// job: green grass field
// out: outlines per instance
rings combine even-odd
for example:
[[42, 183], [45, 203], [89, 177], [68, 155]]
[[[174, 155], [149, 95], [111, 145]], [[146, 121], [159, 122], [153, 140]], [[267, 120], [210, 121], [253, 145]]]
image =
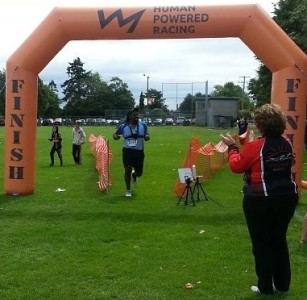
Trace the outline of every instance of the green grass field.
[[[36, 189], [33, 195], [15, 197], [1, 193], [0, 198], [0, 299], [21, 299], [25, 300], [48, 299], [134, 299], [143, 300], [214, 299], [270, 299], [274, 297], [263, 297], [250, 293], [249, 286], [256, 283], [251, 247], [242, 209], [242, 175], [232, 175], [227, 165], [215, 174], [203, 186], [210, 197], [209, 201], [201, 200], [194, 206], [177, 205], [178, 198], [173, 196], [173, 189], [182, 163], [189, 147], [189, 142], [193, 135], [203, 144], [210, 142], [217, 143], [221, 132], [226, 131], [192, 127], [150, 127], [151, 141], [146, 143], [146, 153], [144, 173], [137, 186], [133, 187], [133, 198], [124, 198], [125, 189], [121, 156], [122, 140], [114, 141], [110, 138], [115, 129], [111, 127], [84, 127], [86, 134], [102, 135], [109, 139], [113, 157], [110, 168], [112, 183], [108, 193], [99, 191], [97, 184], [98, 177], [88, 141], [83, 147], [83, 164], [77, 167], [73, 162], [71, 151], [71, 127], [62, 127], [64, 167], [60, 167], [56, 156], [56, 167], [49, 167], [49, 153], [51, 145], [48, 139], [51, 131], [50, 127], [37, 127]], [[307, 246], [299, 244], [303, 216], [307, 208], [306, 191], [302, 191], [302, 198], [289, 228], [288, 240], [291, 257], [293, 278], [290, 295], [286, 299], [307, 299], [306, 270]], [[3, 128], [0, 128], [0, 154], [3, 159], [4, 143]], [[3, 192], [3, 174], [0, 175], [0, 187]], [[193, 284], [193, 289], [184, 288], [187, 283]], [[57, 188], [65, 189], [65, 192], [56, 192]], [[307, 169], [303, 172], [307, 179]], [[224, 207], [219, 206], [216, 202], [221, 203]]]

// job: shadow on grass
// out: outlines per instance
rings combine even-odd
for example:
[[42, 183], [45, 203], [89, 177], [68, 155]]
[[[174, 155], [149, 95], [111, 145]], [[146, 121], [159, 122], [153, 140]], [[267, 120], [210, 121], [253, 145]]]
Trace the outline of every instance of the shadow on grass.
[[122, 212], [106, 210], [100, 207], [99, 210], [82, 210], [82, 211], [72, 208], [61, 208], [57, 209], [48, 207], [43, 207], [33, 210], [11, 209], [8, 207], [2, 210], [2, 218], [17, 219], [21, 218], [30, 220], [56, 222], [62, 221], [65, 222], [95, 222], [138, 223], [148, 223], [171, 224], [187, 224], [204, 225], [225, 226], [225, 224], [240, 225], [245, 224], [241, 213], [235, 212], [220, 213], [196, 215], [192, 213], [187, 214], [181, 211], [167, 211], [148, 213], [150, 212], [142, 212], [130, 211]]

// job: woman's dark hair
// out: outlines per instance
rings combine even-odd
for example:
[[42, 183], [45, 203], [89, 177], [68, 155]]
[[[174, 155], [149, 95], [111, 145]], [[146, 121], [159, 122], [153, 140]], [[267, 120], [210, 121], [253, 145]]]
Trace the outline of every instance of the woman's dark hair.
[[126, 122], [129, 122], [130, 118], [130, 116], [131, 116], [133, 112], [138, 112], [138, 108], [134, 108], [130, 110], [127, 112], [126, 118]]
[[59, 129], [58, 125], [53, 125], [52, 131], [54, 131], [55, 128], [55, 132], [58, 133]]
[[257, 128], [263, 137], [264, 136], [275, 137], [283, 134], [286, 127], [286, 121], [287, 121], [286, 117], [282, 111], [280, 106], [273, 104], [265, 104], [260, 107], [255, 111], [254, 116], [254, 121]]

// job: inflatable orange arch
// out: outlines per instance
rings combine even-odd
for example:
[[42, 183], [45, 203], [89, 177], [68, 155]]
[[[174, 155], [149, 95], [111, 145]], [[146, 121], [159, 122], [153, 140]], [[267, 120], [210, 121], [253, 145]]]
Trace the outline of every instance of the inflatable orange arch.
[[173, 39], [239, 37], [273, 73], [271, 102], [279, 104], [286, 113], [288, 122], [286, 133], [293, 143], [296, 154], [296, 161], [293, 167], [293, 173], [297, 182], [301, 186], [306, 108], [306, 80], [307, 59], [304, 53], [284, 32], [259, 5], [225, 5], [223, 6], [167, 6], [145, 7], [115, 8], [54, 8], [37, 28], [13, 54], [7, 61], [6, 114], [5, 139], [4, 190], [7, 194], [17, 193], [23, 195], [34, 193], [35, 187], [36, 128], [37, 108], [37, 89], [38, 75], [53, 58], [69, 41], [76, 40]]

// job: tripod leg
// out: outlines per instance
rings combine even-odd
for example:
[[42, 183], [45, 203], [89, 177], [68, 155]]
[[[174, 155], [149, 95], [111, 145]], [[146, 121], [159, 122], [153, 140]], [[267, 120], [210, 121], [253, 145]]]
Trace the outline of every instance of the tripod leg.
[[185, 205], [189, 204], [188, 203], [188, 200], [190, 187], [187, 185], [187, 190], [185, 198]]
[[197, 178], [193, 188], [193, 196], [195, 192], [196, 189], [197, 193], [197, 201], [200, 201], [200, 191], [199, 187], [200, 183], [199, 182]]
[[209, 201], [207, 200], [209, 200], [207, 195], [201, 184], [200, 183], [200, 187], [204, 196], [205, 200]]
[[200, 188], [201, 186], [199, 182], [197, 184], [197, 200], [200, 201]]
[[187, 193], [187, 185], [186, 185], [177, 203], [177, 205], [179, 205], [185, 193], [186, 191]]
[[192, 187], [191, 187], [189, 183], [187, 186], [187, 191], [186, 195], [185, 204], [186, 205], [188, 204], [189, 194], [190, 196], [194, 207], [195, 205], [195, 203], [193, 195]]
[[194, 186], [193, 191], [193, 195], [196, 189], [197, 191], [197, 201], [201, 200], [200, 199], [199, 194], [200, 194], [199, 187], [199, 179], [200, 178], [196, 177]]
[[196, 182], [193, 187], [192, 191], [191, 195], [192, 194], [193, 197], [195, 192], [195, 191], [197, 183], [198, 182]]
[[192, 188], [190, 187], [189, 186], [191, 194], [191, 198], [193, 205], [194, 207], [195, 205], [195, 203], [193, 195]]
[[[200, 198], [199, 199], [200, 189], [203, 194], [204, 198], [204, 200], [209, 201], [209, 196], [203, 187], [200, 181], [199, 182], [199, 178], [197, 176], [195, 184], [193, 188], [193, 194], [195, 190], [197, 187], [197, 191], [198, 201]], [[214, 202], [221, 207], [225, 207], [224, 206], [216, 201], [210, 197], [210, 200]], [[194, 204], [194, 199], [192, 199], [193, 201]]]
[[[188, 205], [188, 202], [190, 196], [193, 206], [195, 206], [195, 203], [193, 195], [194, 191], [191, 186], [190, 183], [187, 183], [184, 190], [183, 191], [179, 199], [178, 200], [177, 205], [179, 205], [184, 195], [185, 195], [185, 205]], [[194, 188], [195, 190], [195, 185]]]

